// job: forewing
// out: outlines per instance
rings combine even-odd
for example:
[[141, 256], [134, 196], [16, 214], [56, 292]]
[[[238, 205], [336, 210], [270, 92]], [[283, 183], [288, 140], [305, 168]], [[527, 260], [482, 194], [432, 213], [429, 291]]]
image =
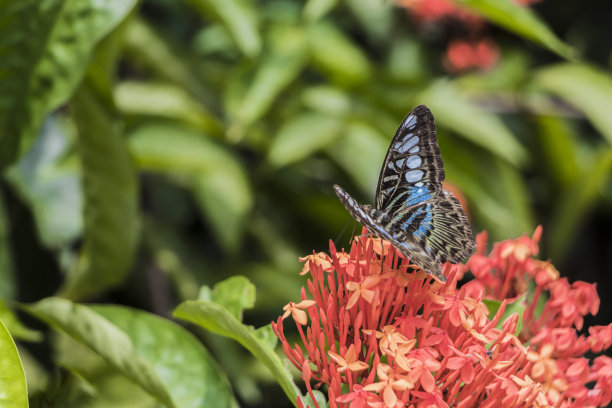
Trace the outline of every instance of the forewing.
[[445, 176], [437, 140], [433, 116], [430, 110], [423, 104], [414, 108], [403, 121], [395, 134], [383, 163], [377, 186], [375, 208], [391, 213], [403, 208], [429, 200], [441, 189]]

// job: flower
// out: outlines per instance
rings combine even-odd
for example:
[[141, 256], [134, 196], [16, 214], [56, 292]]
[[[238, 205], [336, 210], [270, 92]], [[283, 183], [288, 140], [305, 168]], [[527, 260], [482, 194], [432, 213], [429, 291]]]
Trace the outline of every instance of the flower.
[[[443, 59], [443, 64], [446, 70], [455, 74], [474, 69], [485, 70], [492, 68], [499, 59], [499, 47], [494, 41], [485, 35], [486, 24], [482, 17], [455, 0], [395, 0], [396, 4], [409, 10], [414, 19], [420, 25], [425, 27], [445, 25], [452, 27], [460, 26], [465, 35], [460, 38], [452, 38], [447, 46], [446, 54]], [[540, 0], [512, 0], [520, 6], [526, 7]], [[442, 31], [437, 27], [437, 32]]]
[[[542, 228], [537, 228], [533, 235], [494, 244], [490, 254], [486, 254], [487, 236], [483, 232], [477, 236], [477, 250], [464, 265], [442, 265], [448, 280], [443, 284], [434, 280], [379, 238], [360, 236], [353, 241], [349, 252], [338, 252], [331, 242], [329, 255], [320, 252], [301, 259], [309, 278], [298, 303], [289, 302], [284, 313], [272, 325], [290, 362], [300, 370], [308, 391], [312, 395], [312, 387], [322, 385], [327, 392], [330, 408], [461, 407], [585, 407], [606, 406], [612, 399], [612, 358], [597, 356], [592, 361], [585, 357], [586, 352], [599, 353], [612, 345], [612, 325], [589, 327], [588, 335], [580, 334], [585, 315], [598, 313], [599, 301], [595, 285], [579, 282], [569, 283], [549, 262], [536, 259]], [[295, 322], [302, 343], [290, 345], [284, 333], [284, 320], [290, 316]], [[470, 271], [475, 278], [459, 287], [458, 281]], [[505, 314], [510, 306], [521, 313]]]

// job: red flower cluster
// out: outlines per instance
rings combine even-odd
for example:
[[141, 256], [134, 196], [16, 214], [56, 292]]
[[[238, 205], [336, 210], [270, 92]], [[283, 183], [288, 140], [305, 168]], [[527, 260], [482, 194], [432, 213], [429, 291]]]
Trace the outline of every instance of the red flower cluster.
[[[429, 25], [451, 21], [459, 22], [464, 28], [467, 34], [464, 39], [453, 39], [448, 43], [444, 62], [445, 68], [452, 73], [458, 73], [472, 69], [479, 69], [486, 70], [492, 68], [499, 59], [499, 48], [495, 42], [487, 38], [483, 33], [485, 26], [484, 21], [480, 16], [453, 0], [396, 0], [396, 4], [409, 10], [416, 21], [421, 24]], [[540, 0], [512, 0], [517, 4], [526, 7]]]
[[[605, 406], [612, 398], [612, 359], [601, 355], [591, 362], [582, 356], [588, 351], [600, 352], [612, 344], [612, 325], [590, 328], [588, 336], [578, 335], [576, 331], [581, 329], [583, 316], [597, 312], [599, 302], [594, 286], [580, 282], [569, 285], [550, 263], [534, 259], [541, 230], [537, 229], [532, 238], [525, 237], [496, 244], [489, 255], [485, 256], [486, 234], [479, 234], [477, 251], [465, 265], [444, 264], [444, 271], [449, 280], [444, 284], [436, 282], [379, 238], [361, 237], [355, 240], [349, 253], [339, 252], [330, 243], [330, 255], [319, 253], [304, 258], [303, 274], [310, 274], [306, 289], [302, 289], [301, 302], [287, 304], [284, 315], [272, 324], [288, 358], [301, 372], [309, 393], [313, 387], [326, 386], [330, 407], [374, 408], [413, 407], [586, 407]], [[290, 346], [284, 334], [283, 320], [290, 315], [294, 318], [303, 345]], [[476, 278], [459, 288], [457, 283], [469, 268]], [[522, 319], [515, 313], [501, 320], [508, 306], [523, 308]], [[484, 301], [498, 308], [492, 316]]]

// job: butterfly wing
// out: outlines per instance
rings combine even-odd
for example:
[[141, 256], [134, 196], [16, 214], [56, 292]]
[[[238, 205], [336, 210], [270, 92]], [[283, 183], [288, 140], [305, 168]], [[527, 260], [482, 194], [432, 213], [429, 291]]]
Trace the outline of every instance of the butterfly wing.
[[392, 141], [382, 166], [377, 187], [375, 208], [382, 211], [393, 212], [405, 207], [415, 205], [430, 199], [441, 189], [445, 175], [438, 145], [434, 121], [431, 111], [424, 104], [416, 107], [408, 114], [399, 127]]
[[[436, 271], [440, 271], [439, 264], [446, 262], [457, 263], [461, 261], [472, 253], [475, 247], [470, 224], [459, 202], [449, 190], [442, 190], [435, 198], [412, 207], [408, 207], [395, 213], [389, 223], [384, 227], [393, 238], [399, 243], [400, 251], [418, 265], [425, 269], [429, 273], [436, 275]], [[414, 258], [415, 253], [421, 258], [428, 258], [426, 264], [434, 260], [436, 266], [433, 270], [427, 269]], [[418, 248], [417, 252], [412, 248]]]

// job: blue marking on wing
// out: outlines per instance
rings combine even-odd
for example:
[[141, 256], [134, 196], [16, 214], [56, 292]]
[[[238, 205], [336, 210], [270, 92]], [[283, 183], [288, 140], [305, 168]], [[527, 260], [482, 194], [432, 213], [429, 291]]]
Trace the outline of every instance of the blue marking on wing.
[[429, 203], [426, 207], [426, 213], [425, 217], [421, 222], [414, 234], [415, 237], [424, 236], [426, 235], [427, 231], [431, 230], [432, 227], [433, 213], [431, 210], [431, 206]]
[[420, 186], [422, 187], [411, 186], [407, 188], [408, 194], [408, 198], [405, 203], [405, 206], [412, 206], [431, 199], [433, 195], [427, 187], [426, 185]]

